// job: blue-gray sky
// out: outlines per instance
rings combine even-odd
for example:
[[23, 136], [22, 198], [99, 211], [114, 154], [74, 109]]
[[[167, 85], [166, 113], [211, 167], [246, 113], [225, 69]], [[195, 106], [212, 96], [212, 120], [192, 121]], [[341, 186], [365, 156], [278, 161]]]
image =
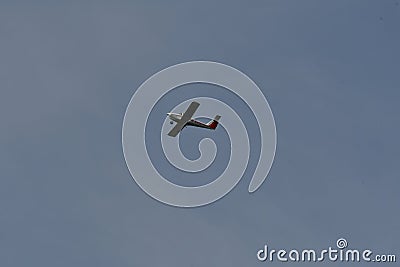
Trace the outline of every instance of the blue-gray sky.
[[[279, 266], [283, 263], [258, 263], [255, 254], [265, 243], [275, 248], [323, 248], [334, 245], [337, 238], [346, 237], [351, 247], [400, 255], [399, 179], [400, 49], [400, 1], [258, 1], [254, 3], [230, 1], [165, 2], [129, 1], [71, 3], [40, 1], [30, 3], [0, 2], [0, 235], [0, 266], [211, 266]], [[139, 85], [154, 73], [168, 66], [191, 60], [212, 60], [232, 65], [249, 75], [261, 89], [267, 98], [275, 116], [278, 138], [275, 161], [267, 180], [256, 193], [249, 195], [247, 189], [251, 175], [247, 174], [232, 192], [212, 205], [193, 209], [180, 209], [161, 204], [148, 196], [133, 182], [124, 162], [121, 144], [122, 119], [129, 100]], [[171, 97], [159, 105], [171, 106], [179, 104]], [[189, 145], [186, 149], [189, 156], [197, 156]], [[238, 111], [246, 112], [246, 107], [238, 107]]]

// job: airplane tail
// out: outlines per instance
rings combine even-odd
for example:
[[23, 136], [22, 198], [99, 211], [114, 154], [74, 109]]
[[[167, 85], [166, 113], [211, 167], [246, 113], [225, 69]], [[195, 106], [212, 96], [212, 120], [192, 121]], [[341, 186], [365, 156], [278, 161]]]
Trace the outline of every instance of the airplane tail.
[[213, 120], [211, 120], [208, 124], [207, 122], [207, 127], [208, 125], [210, 129], [216, 129], [217, 125], [218, 127], [218, 122], [221, 117], [220, 115], [216, 115]]

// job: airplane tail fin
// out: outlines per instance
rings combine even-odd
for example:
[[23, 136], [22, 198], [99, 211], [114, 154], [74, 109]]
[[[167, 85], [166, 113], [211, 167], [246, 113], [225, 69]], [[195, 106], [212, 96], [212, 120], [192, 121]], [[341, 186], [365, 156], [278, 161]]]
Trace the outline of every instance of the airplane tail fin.
[[220, 115], [216, 115], [213, 120], [210, 121], [207, 125], [208, 125], [210, 129], [216, 129], [217, 125], [218, 127], [218, 122], [221, 117]]

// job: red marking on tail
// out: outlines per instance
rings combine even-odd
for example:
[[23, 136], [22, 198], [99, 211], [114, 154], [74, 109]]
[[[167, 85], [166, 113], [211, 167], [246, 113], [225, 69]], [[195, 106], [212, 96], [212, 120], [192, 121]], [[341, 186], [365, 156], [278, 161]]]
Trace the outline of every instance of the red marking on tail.
[[218, 125], [218, 120], [222, 117], [218, 115], [216, 115], [214, 119], [207, 124], [209, 127], [209, 128], [215, 130]]
[[211, 129], [216, 129], [217, 125], [218, 125], [218, 121], [212, 121], [211, 125], [210, 123], [209, 126]]

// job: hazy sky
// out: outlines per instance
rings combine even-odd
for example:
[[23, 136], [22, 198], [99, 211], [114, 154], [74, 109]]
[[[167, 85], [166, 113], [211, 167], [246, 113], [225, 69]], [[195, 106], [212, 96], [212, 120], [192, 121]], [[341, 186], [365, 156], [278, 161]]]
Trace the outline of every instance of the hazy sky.
[[[116, 1], [105, 3], [96, 1], [81, 3], [38, 1], [31, 3], [0, 2], [0, 265], [5, 267], [26, 266], [283, 266], [278, 262], [258, 262], [255, 253], [266, 244], [276, 249], [307, 248], [323, 249], [334, 245], [339, 236], [346, 238], [350, 247], [400, 255], [399, 206], [400, 90], [400, 10], [399, 1], [259, 1], [255, 2], [217, 1], [178, 2]], [[278, 139], [275, 161], [267, 180], [255, 194], [248, 194], [247, 189], [256, 163], [254, 154], [245, 176], [234, 190], [221, 200], [202, 208], [186, 209], [165, 206], [146, 195], [133, 181], [124, 162], [121, 143], [122, 120], [129, 100], [141, 83], [158, 71], [168, 66], [191, 60], [210, 60], [228, 64], [248, 74], [259, 86], [268, 100], [275, 117]], [[155, 128], [160, 127], [167, 109], [200, 92], [206, 92], [231, 103], [245, 118], [250, 110], [238, 100], [211, 86], [194, 85], [180, 88], [161, 101], [154, 113]], [[193, 129], [182, 135], [183, 151], [191, 158], [198, 154], [190, 133], [196, 141], [203, 135]], [[196, 183], [222, 171], [218, 166], [191, 179]], [[156, 157], [167, 175], [175, 176], [161, 157]], [[224, 131], [216, 131], [218, 145], [224, 148]], [[360, 266], [365, 264], [327, 263], [333, 266]], [[221, 154], [216, 161], [226, 165], [227, 155]], [[254, 119], [249, 114], [248, 129], [255, 127]], [[160, 148], [155, 147], [149, 154], [156, 155]], [[253, 143], [257, 151], [257, 134]]]

